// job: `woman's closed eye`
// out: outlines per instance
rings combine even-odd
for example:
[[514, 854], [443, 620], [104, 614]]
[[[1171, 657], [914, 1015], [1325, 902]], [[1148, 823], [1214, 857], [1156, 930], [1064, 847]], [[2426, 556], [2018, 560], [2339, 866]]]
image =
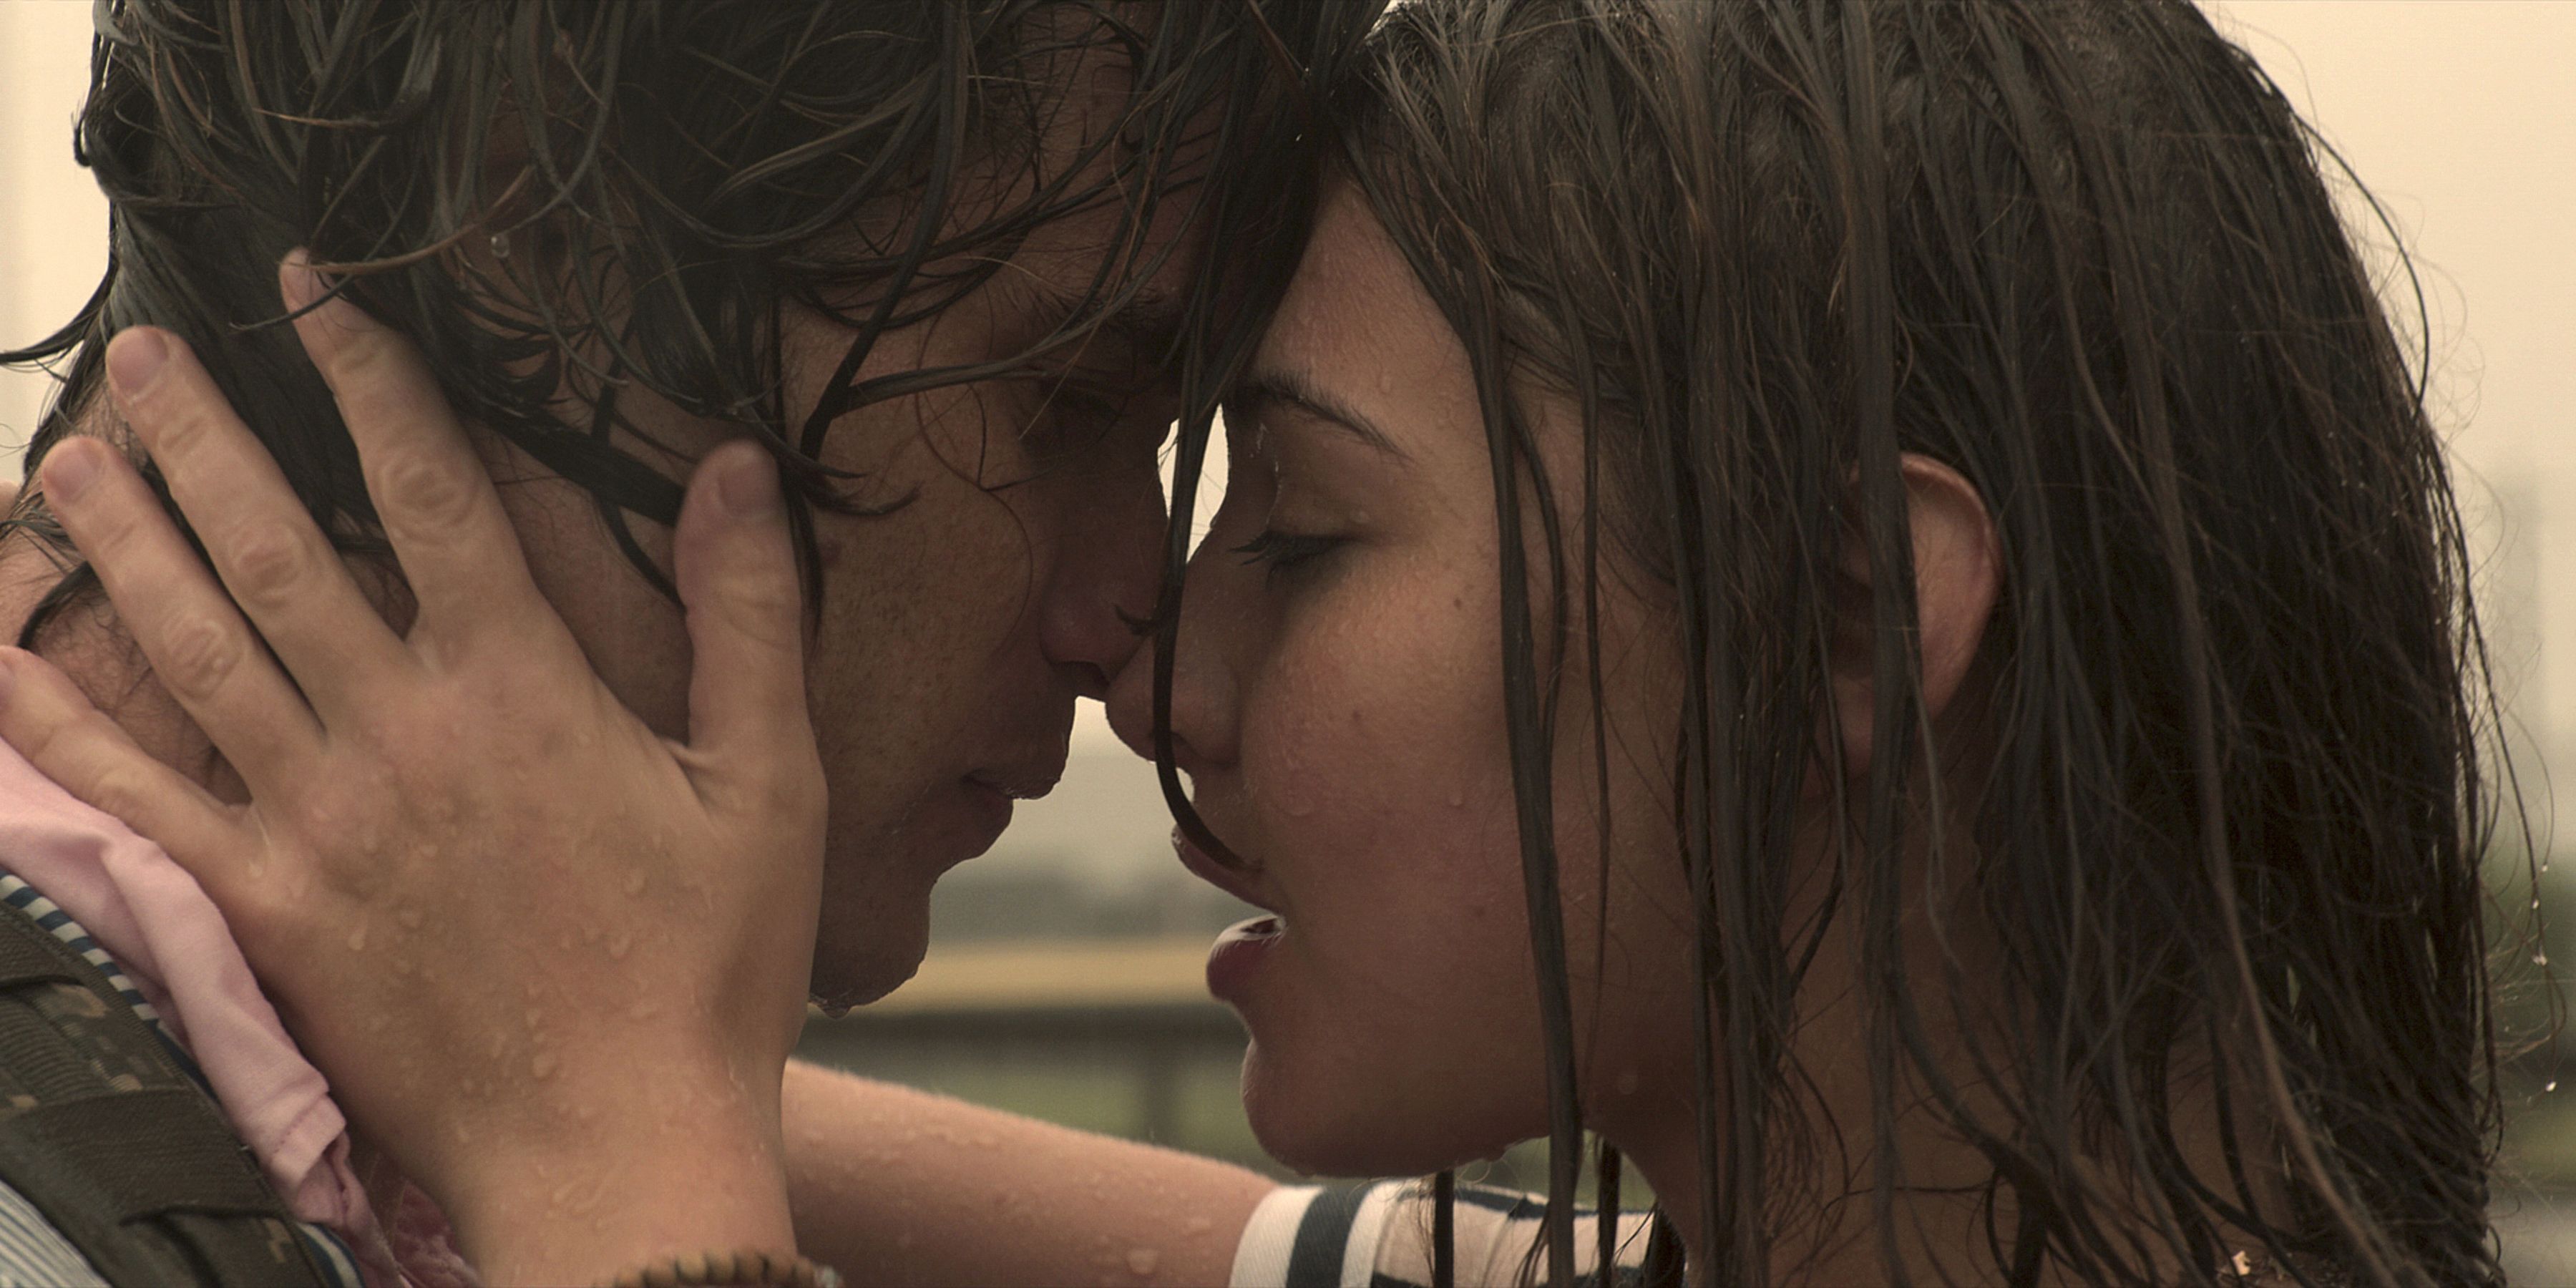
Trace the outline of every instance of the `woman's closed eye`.
[[1342, 544], [1345, 539], [1338, 536], [1284, 532], [1276, 529], [1265, 529], [1249, 540], [1233, 548], [1233, 552], [1243, 557], [1243, 563], [1266, 565], [1271, 575], [1281, 574], [1329, 552]]

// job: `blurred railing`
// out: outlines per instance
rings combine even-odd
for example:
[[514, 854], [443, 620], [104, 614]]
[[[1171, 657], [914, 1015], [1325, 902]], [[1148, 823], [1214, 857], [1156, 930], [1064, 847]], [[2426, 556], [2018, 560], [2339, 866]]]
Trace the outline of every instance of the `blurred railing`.
[[806, 1059], [1058, 1122], [1178, 1147], [1275, 1170], [1259, 1152], [1242, 1117], [1235, 1079], [1246, 1039], [1234, 1014], [1208, 997], [1202, 981], [1206, 936], [1155, 939], [971, 944], [933, 951], [917, 977], [886, 999], [840, 1019], [810, 1017], [798, 1054]]

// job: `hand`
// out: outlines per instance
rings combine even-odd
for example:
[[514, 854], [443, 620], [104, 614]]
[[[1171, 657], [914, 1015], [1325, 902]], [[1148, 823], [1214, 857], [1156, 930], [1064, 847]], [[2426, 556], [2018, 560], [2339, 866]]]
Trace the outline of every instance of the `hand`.
[[[254, 969], [356, 1125], [448, 1210], [469, 1255], [491, 1279], [598, 1280], [653, 1255], [746, 1245], [789, 1249], [778, 1126], [781, 1069], [800, 1029], [819, 897], [824, 792], [801, 683], [804, 618], [773, 461], [748, 443], [712, 452], [691, 481], [677, 534], [676, 573], [695, 656], [685, 745], [659, 738], [610, 695], [532, 580], [488, 474], [413, 349], [350, 304], [333, 300], [296, 324], [357, 442], [368, 487], [418, 609], [407, 632], [391, 630], [179, 339], [140, 327], [117, 336], [107, 355], [116, 400], [205, 544], [220, 588], [122, 456], [95, 439], [65, 439], [42, 462], [41, 485], [161, 682], [241, 775], [252, 800], [232, 806], [144, 753], [53, 666], [17, 649], [0, 654], [0, 732], [52, 778], [163, 846], [221, 906]], [[322, 283], [295, 259], [283, 274], [290, 306], [319, 297]]]

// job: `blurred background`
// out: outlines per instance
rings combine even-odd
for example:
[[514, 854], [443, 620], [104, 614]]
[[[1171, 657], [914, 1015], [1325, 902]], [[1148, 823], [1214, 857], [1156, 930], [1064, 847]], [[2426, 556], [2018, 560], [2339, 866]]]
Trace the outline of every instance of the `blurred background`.
[[[2553, 845], [2557, 765], [2576, 773], [2576, 455], [2569, 438], [2576, 383], [2576, 259], [2565, 232], [2576, 197], [2576, 4], [2531, 0], [2228, 0], [2206, 6], [2288, 91], [2385, 205], [2393, 230], [2353, 210], [2361, 240], [2385, 262], [2403, 244], [2422, 275], [2437, 418], [2450, 435], [2511, 742], [2543, 859]], [[1060, 790], [1030, 805], [991, 855], [946, 877], [934, 898], [933, 949], [918, 978], [888, 1000], [846, 1020], [813, 1023], [807, 1054], [852, 1069], [1091, 1129], [1145, 1138], [1266, 1168], [1235, 1099], [1241, 1031], [1202, 991], [1201, 964], [1210, 934], [1250, 911], [1186, 876], [1169, 855], [1168, 824], [1149, 769], [1122, 750], [1087, 706]], [[0, 0], [0, 347], [26, 343], [61, 325], [95, 285], [104, 260], [104, 202], [71, 157], [70, 125], [86, 84], [89, 0]], [[2496, 1212], [2520, 1281], [2576, 1284], [2576, 1079], [2557, 1094], [2564, 1045], [2546, 1031], [2554, 984], [2534, 960], [2526, 855], [2517, 842], [2495, 856], [2500, 960], [2513, 1054], [2507, 1160]], [[0, 470], [9, 479], [50, 388], [41, 374], [0, 371]], [[2541, 888], [2545, 912], [2576, 908], [2570, 864]], [[1506, 1158], [1489, 1179], [1539, 1181], [1529, 1158]], [[2410, 283], [2391, 275], [2387, 289], [2402, 318], [2413, 318]]]

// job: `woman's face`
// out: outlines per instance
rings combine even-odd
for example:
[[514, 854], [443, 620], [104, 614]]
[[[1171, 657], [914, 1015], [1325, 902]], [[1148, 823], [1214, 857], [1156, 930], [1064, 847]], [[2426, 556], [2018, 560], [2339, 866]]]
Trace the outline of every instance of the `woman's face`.
[[[1230, 463], [1225, 499], [1189, 570], [1172, 712], [1178, 759], [1205, 822], [1249, 866], [1230, 873], [1185, 850], [1185, 862], [1277, 916], [1220, 944], [1210, 961], [1210, 988], [1239, 1010], [1252, 1035], [1242, 1088], [1262, 1144], [1286, 1163], [1327, 1174], [1423, 1172], [1484, 1155], [1546, 1130], [1544, 1064], [1504, 717], [1497, 521], [1488, 449], [1465, 351], [1354, 189], [1341, 185], [1326, 202], [1313, 242], [1226, 422]], [[1675, 981], [1686, 977], [1686, 910], [1665, 801], [1679, 661], [1668, 620], [1618, 576], [1603, 553], [1600, 627], [1613, 832], [1606, 855], [1595, 834], [1601, 811], [1583, 652], [1564, 659], [1555, 802], [1578, 1040], [1592, 1122], [1602, 1126], [1650, 1103], [1687, 1105], [1688, 1027]], [[1579, 496], [1581, 434], [1542, 398], [1529, 398], [1559, 498]], [[1116, 682], [1110, 714], [1132, 746], [1150, 747], [1150, 659], [1140, 655]], [[1570, 533], [1580, 512], [1560, 501]]]

